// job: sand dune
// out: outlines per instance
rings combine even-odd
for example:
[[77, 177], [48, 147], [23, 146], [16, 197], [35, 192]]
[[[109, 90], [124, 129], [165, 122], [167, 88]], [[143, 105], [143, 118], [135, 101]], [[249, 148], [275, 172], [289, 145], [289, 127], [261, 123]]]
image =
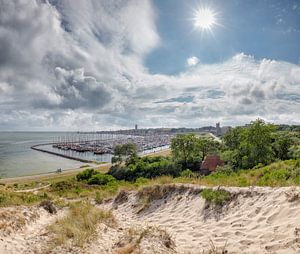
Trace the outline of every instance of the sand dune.
[[[114, 208], [114, 213], [120, 225], [125, 228], [136, 227], [158, 226], [168, 232], [172, 237], [176, 246], [173, 250], [178, 253], [207, 253], [213, 249], [212, 244], [220, 251], [225, 248], [229, 253], [300, 253], [300, 201], [299, 197], [300, 188], [261, 188], [257, 187], [251, 188], [227, 188], [234, 196], [233, 200], [226, 206], [221, 209], [215, 209], [207, 206], [204, 199], [200, 197], [201, 188], [193, 186], [176, 187], [170, 186], [160, 186], [154, 192], [159, 192], [153, 196], [150, 204], [143, 210], [139, 212], [142, 195], [138, 195], [134, 192], [129, 193], [127, 201], [118, 205], [114, 202], [106, 206]], [[153, 187], [151, 187], [147, 193], [153, 192]]]
[[[245, 188], [226, 188], [231, 194], [232, 200], [220, 209], [208, 204], [201, 196], [202, 187], [191, 185], [164, 185], [147, 187], [138, 192], [134, 191], [122, 191], [115, 199], [98, 206], [104, 209], [112, 209], [117, 222], [117, 227], [110, 227], [104, 224], [100, 224], [97, 230], [97, 235], [81, 249], [77, 248], [55, 248], [49, 253], [112, 253], [116, 254], [137, 253], [223, 253], [282, 253], [300, 253], [300, 187], [272, 188], [261, 187]], [[61, 210], [55, 215], [50, 215], [40, 208], [36, 208], [35, 212], [29, 212], [25, 208], [19, 208], [22, 215], [26, 211], [26, 216], [36, 212], [39, 216], [34, 216], [22, 227], [13, 229], [11, 233], [6, 233], [2, 230], [0, 236], [0, 253], [44, 253], [49, 236], [47, 234], [46, 226], [53, 222], [57, 217], [63, 216], [65, 211]]]

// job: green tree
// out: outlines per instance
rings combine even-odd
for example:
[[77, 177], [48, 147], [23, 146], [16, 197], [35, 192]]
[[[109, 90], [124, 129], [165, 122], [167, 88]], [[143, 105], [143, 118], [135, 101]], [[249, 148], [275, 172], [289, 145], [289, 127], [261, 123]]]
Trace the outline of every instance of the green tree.
[[279, 132], [275, 134], [274, 133], [274, 137], [273, 150], [275, 154], [275, 157], [281, 160], [286, 160], [290, 158], [290, 149], [294, 143], [294, 142], [291, 135], [287, 132]]
[[201, 154], [201, 160], [203, 161], [208, 154], [211, 153], [216, 153], [220, 150], [221, 146], [220, 142], [213, 140], [213, 138], [199, 138], [198, 141], [198, 149], [200, 150]]
[[137, 146], [133, 143], [126, 143], [128, 144], [123, 144], [117, 145], [115, 146], [113, 151], [114, 155], [112, 158], [112, 163], [115, 164], [115, 163], [119, 164], [123, 162], [125, 160], [126, 163], [130, 160], [136, 157], [137, 157]]
[[199, 164], [204, 159], [206, 155], [213, 152], [217, 152], [220, 148], [220, 142], [215, 141], [211, 138], [205, 138], [199, 137], [194, 134], [180, 134], [173, 138], [171, 142], [171, 147], [173, 158], [177, 161], [181, 163], [184, 169], [189, 168], [198, 168], [195, 164]]
[[236, 127], [231, 129], [226, 132], [222, 139], [224, 143], [229, 150], [233, 150], [238, 149], [241, 141], [241, 134], [243, 130], [243, 128], [241, 127]]
[[171, 140], [171, 149], [173, 157], [176, 161], [178, 161], [182, 162], [184, 169], [188, 164], [188, 163], [193, 161], [200, 157], [199, 144], [199, 140], [196, 136], [195, 134], [179, 134]]
[[260, 163], [264, 164], [268, 164], [274, 160], [274, 152], [272, 146], [273, 141], [272, 136], [275, 130], [274, 125], [266, 124], [262, 119], [258, 119], [252, 122], [248, 126], [243, 128], [239, 127], [229, 131], [223, 138], [225, 146], [230, 152], [226, 152], [227, 158], [231, 159], [231, 164], [236, 168], [252, 168]]

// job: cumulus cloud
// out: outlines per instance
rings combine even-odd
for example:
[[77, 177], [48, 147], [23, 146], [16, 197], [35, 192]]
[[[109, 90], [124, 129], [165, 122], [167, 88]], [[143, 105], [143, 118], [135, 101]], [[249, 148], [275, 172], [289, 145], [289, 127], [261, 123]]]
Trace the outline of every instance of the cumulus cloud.
[[144, 59], [155, 48], [162, 44], [156, 26], [156, 17], [155, 8], [150, 0], [120, 0], [108, 1], [86, 0], [67, 0], [63, 1], [53, 0], [14, 0], [10, 1], [0, 0], [0, 129], [7, 130], [36, 129], [96, 130], [104, 128], [108, 129], [133, 126], [135, 122], [142, 126], [201, 126], [220, 121], [225, 124], [239, 124], [261, 117], [269, 121], [295, 123], [299, 123], [300, 115], [299, 109], [300, 99], [300, 65], [267, 59], [257, 59], [241, 52], [221, 63], [206, 65], [198, 65], [199, 60], [195, 56], [187, 59], [187, 65], [194, 66], [185, 72], [171, 76], [159, 74], [150, 74], [144, 64]]
[[194, 66], [198, 64], [199, 63], [199, 59], [195, 56], [191, 56], [193, 57], [189, 57], [186, 61], [187, 65], [190, 66]]

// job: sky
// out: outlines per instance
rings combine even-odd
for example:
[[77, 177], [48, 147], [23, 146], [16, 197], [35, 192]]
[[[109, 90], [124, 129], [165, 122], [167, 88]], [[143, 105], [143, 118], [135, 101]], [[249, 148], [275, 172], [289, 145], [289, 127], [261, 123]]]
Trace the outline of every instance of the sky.
[[242, 125], [258, 118], [273, 123], [300, 124], [300, 0], [213, 0], [209, 1], [193, 0], [36, 0], [0, 0], [0, 130], [9, 131], [89, 131], [131, 128], [137, 123], [140, 128], [165, 127], [198, 127], [212, 125], [219, 121], [223, 125]]

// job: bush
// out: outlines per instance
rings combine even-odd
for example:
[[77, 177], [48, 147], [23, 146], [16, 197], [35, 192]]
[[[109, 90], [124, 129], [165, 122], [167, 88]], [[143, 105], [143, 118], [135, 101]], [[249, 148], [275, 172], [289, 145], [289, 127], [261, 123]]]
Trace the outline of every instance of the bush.
[[51, 184], [51, 191], [61, 191], [68, 190], [72, 189], [76, 187], [76, 182], [73, 182], [69, 180], [64, 180], [62, 181], [61, 181]]
[[130, 162], [133, 162], [125, 167], [118, 165], [112, 166], [107, 174], [114, 176], [118, 180], [135, 181], [136, 179], [141, 177], [150, 179], [153, 178], [164, 175], [168, 175], [176, 177], [180, 175], [181, 170], [181, 166], [174, 162], [170, 158], [162, 157], [145, 157], [141, 158], [136, 158]]
[[194, 174], [190, 169], [185, 169], [187, 170], [183, 170], [180, 174], [181, 178], [182, 177], [190, 178], [195, 176], [195, 172]]
[[229, 192], [224, 190], [220, 190], [204, 189], [201, 193], [202, 198], [203, 198], [208, 202], [218, 206], [223, 206], [226, 202], [230, 201], [231, 197], [230, 193]]
[[229, 176], [233, 174], [234, 172], [231, 166], [227, 165], [223, 165], [225, 166], [217, 166], [216, 173], [223, 174]]
[[120, 180], [124, 180], [128, 181], [133, 179], [134, 178], [132, 172], [129, 168], [116, 165], [117, 166], [112, 166], [109, 170], [107, 174], [111, 175], [112, 176], [116, 178], [114, 179]]
[[101, 174], [102, 173], [98, 173], [94, 175], [88, 180], [88, 182], [87, 183], [91, 185], [92, 184], [101, 185], [105, 185], [116, 180], [113, 176], [109, 175]]
[[81, 172], [76, 175], [76, 179], [79, 181], [89, 180], [92, 176], [97, 174], [100, 173], [93, 169], [87, 169]]

